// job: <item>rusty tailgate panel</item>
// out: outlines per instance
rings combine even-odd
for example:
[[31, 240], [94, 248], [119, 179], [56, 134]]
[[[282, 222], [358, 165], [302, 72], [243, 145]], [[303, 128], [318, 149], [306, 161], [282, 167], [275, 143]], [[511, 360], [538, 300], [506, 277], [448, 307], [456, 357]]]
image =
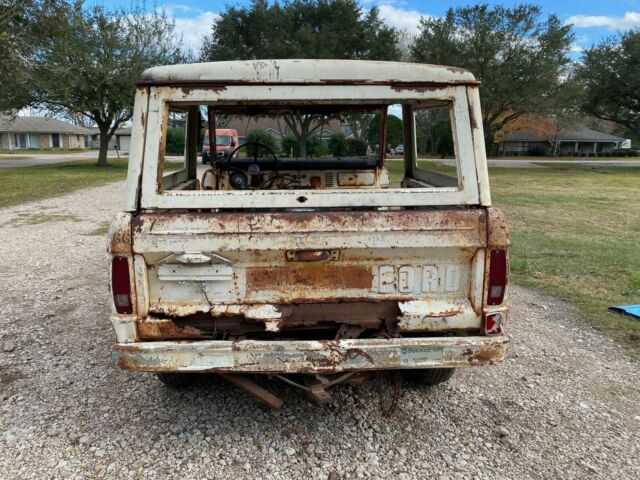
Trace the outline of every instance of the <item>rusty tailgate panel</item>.
[[[356, 301], [421, 301], [420, 311], [434, 317], [448, 317], [447, 322], [455, 320], [450, 316], [464, 317], [467, 327], [476, 325], [480, 315], [481, 299], [476, 288], [483, 280], [476, 275], [487, 242], [486, 209], [435, 208], [422, 210], [266, 212], [262, 213], [148, 213], [135, 216], [131, 222], [134, 254], [144, 256], [148, 269], [150, 309], [138, 313], [142, 317], [153, 312], [168, 315], [184, 315], [221, 310], [215, 305], [246, 305], [257, 312], [259, 304], [273, 304], [278, 318], [281, 306], [287, 304]], [[228, 279], [224, 281], [168, 282], [159, 277], [158, 266], [169, 255], [181, 252], [195, 252], [218, 255], [228, 262]], [[401, 268], [417, 279], [429, 273], [422, 269], [439, 268], [441, 272], [457, 270], [458, 283], [448, 290], [443, 285], [439, 290], [383, 291], [379, 288], [385, 269]], [[332, 252], [329, 260], [308, 262], [292, 261], [290, 253], [320, 249]], [[411, 329], [424, 322], [415, 316]]]

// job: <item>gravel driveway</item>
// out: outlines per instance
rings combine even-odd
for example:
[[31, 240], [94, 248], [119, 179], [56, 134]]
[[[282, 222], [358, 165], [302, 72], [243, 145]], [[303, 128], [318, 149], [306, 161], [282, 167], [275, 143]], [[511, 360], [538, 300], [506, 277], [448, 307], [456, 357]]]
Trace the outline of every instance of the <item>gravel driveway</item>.
[[286, 401], [281, 413], [267, 411], [233, 387], [214, 378], [184, 393], [165, 389], [153, 376], [119, 371], [110, 364], [111, 327], [108, 320], [107, 281], [104, 228], [120, 204], [121, 183], [0, 211], [0, 287], [2, 292], [0, 332], [0, 478], [379, 478], [479, 478], [640, 479], [640, 368], [615, 343], [580, 323], [569, 305], [533, 291], [515, 287], [511, 289], [512, 319], [508, 329], [513, 341], [505, 365], [459, 371], [449, 384], [429, 389], [403, 385], [395, 414], [382, 418], [380, 405], [390, 400], [390, 386], [380, 381], [334, 389], [335, 402], [320, 408], [288, 387], [275, 382], [269, 387]]

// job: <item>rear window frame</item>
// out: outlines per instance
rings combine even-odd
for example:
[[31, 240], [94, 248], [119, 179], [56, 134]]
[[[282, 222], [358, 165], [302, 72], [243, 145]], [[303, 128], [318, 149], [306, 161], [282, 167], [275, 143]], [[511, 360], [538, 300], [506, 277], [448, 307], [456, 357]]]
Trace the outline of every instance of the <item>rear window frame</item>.
[[[140, 185], [139, 208], [147, 209], [263, 209], [416, 207], [455, 205], [477, 205], [481, 203], [476, 166], [479, 160], [477, 156], [479, 149], [473, 145], [477, 142], [478, 128], [473, 128], [471, 104], [466, 85], [413, 86], [405, 89], [392, 85], [274, 85], [249, 84], [210, 87], [204, 86], [146, 86], [147, 99], [139, 88], [135, 110], [142, 110], [143, 125], [134, 124], [130, 162], [139, 164]], [[459, 187], [417, 188], [392, 188], [376, 190], [344, 189], [310, 190], [198, 191], [162, 190], [162, 179], [158, 179], [160, 168], [165, 121], [170, 105], [231, 105], [239, 102], [276, 104], [297, 101], [324, 104], [392, 104], [438, 102], [451, 102]], [[136, 175], [136, 167], [130, 164], [130, 174]], [[143, 138], [142, 142], [135, 140], [136, 134]]]

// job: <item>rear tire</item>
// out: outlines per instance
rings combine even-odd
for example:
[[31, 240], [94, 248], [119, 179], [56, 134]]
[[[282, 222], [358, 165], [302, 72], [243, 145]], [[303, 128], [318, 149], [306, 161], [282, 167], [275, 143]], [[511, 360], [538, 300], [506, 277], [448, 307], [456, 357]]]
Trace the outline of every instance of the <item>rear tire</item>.
[[168, 387], [176, 389], [182, 389], [187, 388], [191, 386], [196, 383], [200, 379], [200, 375], [195, 373], [183, 373], [161, 372], [157, 372], [156, 375], [159, 380]]
[[427, 385], [435, 385], [446, 382], [452, 378], [455, 370], [454, 368], [435, 368], [431, 369], [425, 369], [405, 370], [401, 371], [402, 378], [409, 383]]

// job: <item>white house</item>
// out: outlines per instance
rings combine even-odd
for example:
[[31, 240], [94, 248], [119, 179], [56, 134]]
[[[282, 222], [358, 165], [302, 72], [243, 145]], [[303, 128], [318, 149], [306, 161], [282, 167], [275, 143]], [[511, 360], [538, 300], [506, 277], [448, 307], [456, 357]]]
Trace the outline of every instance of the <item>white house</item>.
[[17, 117], [0, 116], [0, 148], [7, 150], [32, 149], [50, 149], [54, 148], [85, 149], [85, 135], [91, 134], [89, 130], [83, 127], [75, 126], [51, 117]]

